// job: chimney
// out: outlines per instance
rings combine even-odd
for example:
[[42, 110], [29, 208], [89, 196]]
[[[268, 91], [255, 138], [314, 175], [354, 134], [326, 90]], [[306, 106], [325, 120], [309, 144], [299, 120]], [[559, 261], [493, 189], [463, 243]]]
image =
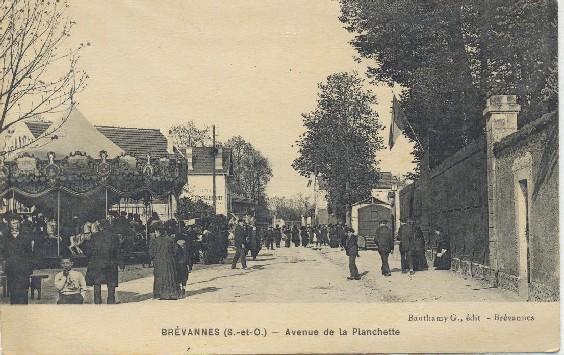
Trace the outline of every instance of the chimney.
[[188, 171], [193, 171], [193, 149], [192, 147], [188, 147], [187, 149], [186, 147], [186, 155], [187, 165]]
[[520, 105], [518, 105], [516, 95], [494, 95], [487, 99], [486, 106], [483, 112], [483, 115], [486, 120], [486, 130], [488, 143], [493, 143], [498, 142], [503, 138], [517, 131], [517, 116], [521, 109]]
[[173, 154], [174, 152], [174, 142], [170, 135], [165, 135], [165, 137], [167, 141], [167, 151], [169, 154]]
[[223, 157], [222, 146], [218, 146], [216, 147], [215, 164], [215, 168], [216, 170], [220, 170], [223, 169]]

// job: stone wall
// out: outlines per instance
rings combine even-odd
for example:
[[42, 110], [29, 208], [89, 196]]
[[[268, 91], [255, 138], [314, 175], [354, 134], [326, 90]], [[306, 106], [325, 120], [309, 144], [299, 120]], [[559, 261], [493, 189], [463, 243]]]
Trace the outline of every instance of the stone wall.
[[[513, 291], [530, 300], [555, 301], [559, 299], [558, 153], [558, 113], [547, 114], [517, 131], [517, 116], [520, 108], [514, 95], [497, 95], [488, 99], [484, 113], [486, 124], [486, 135], [453, 155], [431, 171], [423, 172], [421, 179], [400, 190], [400, 219], [405, 222], [411, 216], [427, 232], [434, 226], [440, 226], [451, 236], [452, 260], [452, 270], [481, 280], [488, 284]], [[428, 250], [437, 242], [427, 233]]]
[[[520, 278], [527, 278], [527, 273], [523, 269], [527, 260], [524, 254], [528, 252], [528, 280], [523, 280], [528, 286], [529, 299], [546, 300], [558, 300], [559, 282], [558, 171], [558, 114], [552, 113], [542, 117], [503, 139], [495, 145], [494, 150], [496, 161], [496, 185], [497, 197], [495, 205], [496, 216], [495, 223], [498, 247], [497, 255], [500, 287], [517, 290]], [[517, 196], [520, 192], [518, 183], [527, 179], [528, 218], [529, 222], [528, 233], [528, 245], [520, 245], [519, 233]], [[526, 174], [519, 175], [518, 171], [525, 171]]]
[[414, 217], [425, 233], [428, 247], [433, 247], [437, 243], [433, 234], [429, 233], [434, 226], [440, 226], [451, 237], [453, 257], [475, 263], [488, 264], [488, 206], [487, 199], [486, 146], [485, 139], [479, 139], [447, 159], [421, 179], [405, 188], [400, 192], [401, 220], [404, 221], [410, 216]]

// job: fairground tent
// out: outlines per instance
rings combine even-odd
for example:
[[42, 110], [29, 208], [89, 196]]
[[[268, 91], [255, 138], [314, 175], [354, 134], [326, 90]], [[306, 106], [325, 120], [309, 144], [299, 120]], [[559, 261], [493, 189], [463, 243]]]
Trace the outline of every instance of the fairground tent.
[[108, 159], [115, 158], [124, 153], [122, 149], [99, 132], [84, 116], [81, 112], [75, 109], [67, 116], [67, 113], [57, 121], [52, 124], [40, 137], [30, 145], [18, 151], [7, 158], [8, 161], [13, 160], [24, 153], [28, 153], [39, 159], [46, 159], [48, 152], [54, 152], [57, 159], [78, 151], [82, 152], [91, 157], [99, 157], [101, 151], [106, 151]]

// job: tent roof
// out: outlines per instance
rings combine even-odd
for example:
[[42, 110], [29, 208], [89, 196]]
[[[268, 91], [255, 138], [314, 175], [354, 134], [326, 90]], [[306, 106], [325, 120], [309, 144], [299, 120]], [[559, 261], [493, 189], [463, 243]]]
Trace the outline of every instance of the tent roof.
[[33, 144], [23, 149], [20, 153], [29, 153], [40, 159], [45, 159], [48, 152], [54, 152], [57, 159], [67, 156], [71, 153], [78, 151], [83, 152], [94, 158], [98, 157], [100, 151], [105, 150], [108, 154], [108, 158], [114, 158], [125, 152], [122, 149], [97, 130], [78, 110], [74, 109], [65, 121], [61, 124], [62, 117], [59, 121], [53, 123]]

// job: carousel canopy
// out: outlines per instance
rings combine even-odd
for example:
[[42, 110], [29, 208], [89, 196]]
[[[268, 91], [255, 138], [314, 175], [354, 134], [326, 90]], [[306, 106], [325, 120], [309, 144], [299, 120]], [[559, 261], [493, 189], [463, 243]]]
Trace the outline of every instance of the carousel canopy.
[[55, 153], [55, 157], [63, 157], [78, 151], [92, 157], [98, 157], [101, 151], [106, 151], [108, 159], [114, 158], [124, 153], [122, 149], [101, 133], [87, 120], [81, 112], [75, 109], [70, 114], [65, 121], [63, 117], [58, 121], [54, 122], [47, 130], [40, 135], [34, 143], [11, 156], [7, 160], [15, 160], [19, 155], [28, 154], [40, 159], [46, 159], [49, 152]]
[[[157, 146], [147, 148], [143, 155], [134, 155], [125, 151], [94, 127], [80, 112], [75, 110], [65, 121], [54, 122], [33, 144], [12, 155], [4, 161], [0, 160], [0, 196], [10, 193], [30, 199], [40, 198], [51, 195], [56, 191], [79, 198], [90, 197], [101, 194], [130, 197], [138, 199], [159, 198], [179, 194], [187, 181], [187, 170], [185, 158], [173, 154], [162, 154]], [[148, 139], [142, 134], [127, 138], [132, 142], [139, 145]]]

